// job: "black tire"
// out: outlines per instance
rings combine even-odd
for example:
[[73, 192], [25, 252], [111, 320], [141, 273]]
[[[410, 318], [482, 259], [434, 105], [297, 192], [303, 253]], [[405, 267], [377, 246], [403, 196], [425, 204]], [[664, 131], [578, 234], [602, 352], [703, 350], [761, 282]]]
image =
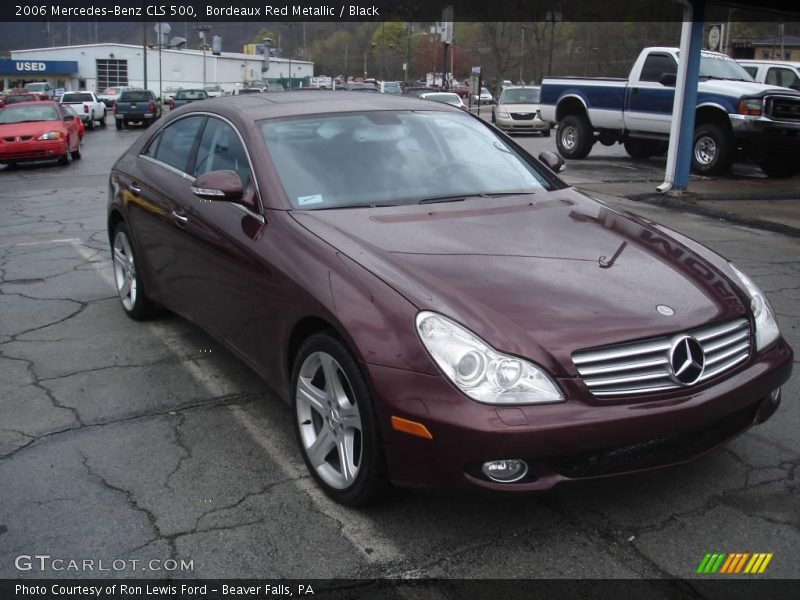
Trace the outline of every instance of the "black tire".
[[594, 134], [590, 123], [585, 115], [568, 115], [559, 122], [556, 140], [557, 147], [559, 154], [566, 159], [581, 159], [586, 157], [590, 152], [594, 142]]
[[61, 156], [58, 160], [59, 164], [63, 166], [69, 165], [72, 161], [72, 154], [70, 150], [70, 141], [67, 137], [66, 150], [65, 154]]
[[769, 157], [759, 165], [764, 173], [770, 178], [788, 178], [800, 173], [799, 157], [789, 155], [784, 157], [772, 156]]
[[551, 130], [549, 129], [544, 129], [546, 130], [542, 130], [541, 133], [543, 137], [550, 137], [551, 135]]
[[81, 151], [81, 147], [80, 140], [77, 149], [71, 153], [71, 158], [74, 160], [80, 160], [82, 156]]
[[[152, 316], [156, 311], [157, 305], [147, 297], [141, 274], [141, 261], [137, 255], [133, 240], [128, 227], [124, 222], [120, 222], [113, 231], [111, 240], [112, 256], [112, 262], [114, 270], [114, 281], [123, 309], [128, 317], [134, 320], [144, 320]], [[126, 267], [117, 261], [124, 258], [126, 265], [132, 267], [128, 273], [135, 284], [134, 293], [123, 296], [123, 290], [121, 286], [125, 278], [118, 270], [118, 266], [124, 271]], [[117, 258], [116, 251], [122, 235], [127, 242], [127, 249], [122, 257]], [[126, 303], [126, 298], [131, 301]]]
[[104, 108], [103, 114], [100, 120], [100, 126], [101, 128], [105, 128], [106, 126], [106, 120], [107, 114], [105, 109]]
[[94, 130], [95, 128], [95, 120], [92, 118], [90, 118], [87, 124], [87, 128], [91, 130]]
[[663, 142], [656, 140], [636, 138], [628, 138], [622, 143], [629, 156], [635, 159], [645, 159], [658, 154], [662, 146]]
[[115, 119], [115, 123], [117, 131], [118, 130], [122, 130], [123, 128], [123, 124], [121, 120], [117, 119]]
[[492, 124], [496, 124], [496, 117], [495, 110], [493, 107], [491, 115], [491, 122]]
[[[385, 452], [379, 431], [377, 415], [372, 402], [370, 388], [354, 356], [342, 341], [330, 333], [322, 332], [311, 336], [302, 343], [295, 358], [292, 373], [292, 399], [296, 438], [305, 463], [312, 476], [324, 492], [335, 501], [346, 506], [361, 507], [377, 502], [384, 496], [390, 487], [387, 472]], [[314, 378], [306, 380], [317, 388], [316, 381], [323, 381], [327, 389], [327, 376], [319, 378], [324, 366], [315, 367], [315, 358], [323, 355], [331, 356], [337, 364], [335, 370], [341, 389], [347, 392], [347, 397], [357, 409], [361, 428], [359, 436], [358, 451], [352, 450], [353, 455], [359, 454], [357, 468], [353, 481], [340, 488], [334, 487], [324, 480], [310, 459], [304, 438], [318, 440], [325, 434], [330, 437], [337, 434], [327, 432], [329, 427], [334, 428], [320, 413], [298, 399], [298, 390], [301, 373], [304, 369], [317, 373]], [[339, 459], [338, 446], [334, 446], [327, 454], [335, 464]], [[336, 475], [335, 468], [331, 470], [331, 464], [324, 456], [320, 468]], [[323, 397], [328, 398], [325, 391], [318, 388]], [[329, 400], [328, 407], [338, 405]], [[353, 449], [357, 445], [354, 438]]]
[[693, 138], [691, 164], [693, 172], [703, 175], [717, 175], [725, 173], [730, 169], [734, 156], [733, 138], [727, 129], [715, 123], [699, 124], [695, 129]]

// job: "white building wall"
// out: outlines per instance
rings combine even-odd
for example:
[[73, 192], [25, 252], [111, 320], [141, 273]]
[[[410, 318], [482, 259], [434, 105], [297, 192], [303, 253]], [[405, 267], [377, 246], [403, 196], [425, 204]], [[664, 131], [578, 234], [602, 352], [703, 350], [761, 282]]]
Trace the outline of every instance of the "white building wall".
[[[127, 60], [129, 86], [144, 87], [144, 52], [141, 46], [105, 43], [65, 47], [13, 50], [10, 58], [18, 60], [72, 60], [78, 62], [79, 77], [85, 80], [86, 89], [96, 91], [97, 82], [96, 59], [106, 59]], [[314, 75], [312, 62], [271, 58], [266, 77], [262, 77], [262, 57], [247, 54], [225, 53], [217, 57], [208, 52], [205, 56], [205, 80], [207, 84], [220, 84], [226, 92], [233, 92], [248, 82], [256, 80], [289, 78], [290, 72], [293, 79], [302, 79]], [[162, 49], [160, 67], [161, 89], [176, 86], [186, 88], [203, 87], [203, 53], [197, 50], [172, 50]], [[148, 48], [146, 52], [148, 88], [159, 94], [159, 53], [157, 49]], [[77, 76], [71, 81], [71, 89], [78, 89], [79, 80]]]

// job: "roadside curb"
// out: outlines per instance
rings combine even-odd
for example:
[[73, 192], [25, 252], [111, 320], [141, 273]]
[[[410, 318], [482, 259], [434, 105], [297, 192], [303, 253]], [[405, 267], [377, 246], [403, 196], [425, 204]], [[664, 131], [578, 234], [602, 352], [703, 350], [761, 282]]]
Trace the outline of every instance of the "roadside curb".
[[[711, 207], [703, 204], [702, 200], [724, 200], [733, 202], [745, 200], [755, 201], [764, 199], [763, 194], [756, 196], [751, 193], [730, 194], [718, 193], [694, 193], [690, 192], [680, 197], [675, 197], [650, 193], [633, 193], [623, 195], [628, 199], [658, 206], [725, 220], [750, 227], [774, 232], [795, 237], [800, 237], [800, 228], [781, 223], [740, 214], [734, 210], [726, 210], [715, 207]], [[800, 195], [799, 191], [776, 192], [769, 193], [770, 200], [790, 200], [797, 199]]]

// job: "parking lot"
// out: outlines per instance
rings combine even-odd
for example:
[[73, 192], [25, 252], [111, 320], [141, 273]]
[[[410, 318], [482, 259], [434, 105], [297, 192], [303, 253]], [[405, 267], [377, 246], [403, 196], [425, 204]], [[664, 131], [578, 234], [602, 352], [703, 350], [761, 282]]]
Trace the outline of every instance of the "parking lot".
[[[397, 491], [385, 504], [357, 512], [329, 502], [309, 477], [295, 444], [290, 411], [258, 376], [191, 324], [169, 314], [142, 325], [125, 317], [114, 290], [105, 219], [109, 168], [142, 131], [136, 128], [117, 132], [113, 126], [86, 132], [82, 159], [67, 166], [40, 164], [0, 170], [0, 577], [296, 577], [300, 578], [421, 577], [486, 578], [691, 578], [707, 552], [774, 552], [764, 578], [799, 578], [800, 513], [798, 481], [800, 369], [784, 389], [782, 406], [771, 420], [692, 463], [651, 473], [561, 487], [548, 494], [513, 496]], [[612, 204], [653, 218], [704, 243], [742, 266], [768, 292], [788, 343], [800, 351], [800, 241], [796, 238], [621, 199], [605, 198]], [[661, 183], [664, 158], [633, 163], [621, 147], [597, 146], [588, 160], [568, 164], [564, 177], [574, 185], [633, 180]], [[124, 568], [110, 572], [24, 571], [15, 564], [17, 556], [36, 554], [66, 559], [124, 560]], [[516, 137], [528, 151], [555, 150], [555, 137]], [[757, 168], [737, 164], [732, 178], [762, 180]]]

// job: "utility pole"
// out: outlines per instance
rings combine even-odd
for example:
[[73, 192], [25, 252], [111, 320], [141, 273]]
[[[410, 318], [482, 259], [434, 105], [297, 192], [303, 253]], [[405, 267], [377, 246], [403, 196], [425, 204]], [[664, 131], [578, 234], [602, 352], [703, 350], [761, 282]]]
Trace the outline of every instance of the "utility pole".
[[147, 27], [146, 29], [147, 22], [142, 22], [143, 38], [143, 86], [146, 91], [148, 88], [147, 63]]
[[407, 39], [406, 58], [404, 72], [404, 81], [408, 82], [408, 77], [410, 65], [411, 38], [412, 36], [413, 24], [410, 22], [406, 22], [407, 34]]
[[525, 57], [524, 49], [525, 33], [526, 27], [522, 25], [521, 30], [520, 55], [519, 81], [520, 85], [524, 85], [523, 72], [524, 59]]
[[207, 49], [206, 40], [207, 34], [210, 30], [209, 26], [202, 25], [198, 27], [198, 35], [200, 40], [202, 52], [203, 80], [203, 89], [206, 85], [207, 76], [206, 71], [206, 53]]

